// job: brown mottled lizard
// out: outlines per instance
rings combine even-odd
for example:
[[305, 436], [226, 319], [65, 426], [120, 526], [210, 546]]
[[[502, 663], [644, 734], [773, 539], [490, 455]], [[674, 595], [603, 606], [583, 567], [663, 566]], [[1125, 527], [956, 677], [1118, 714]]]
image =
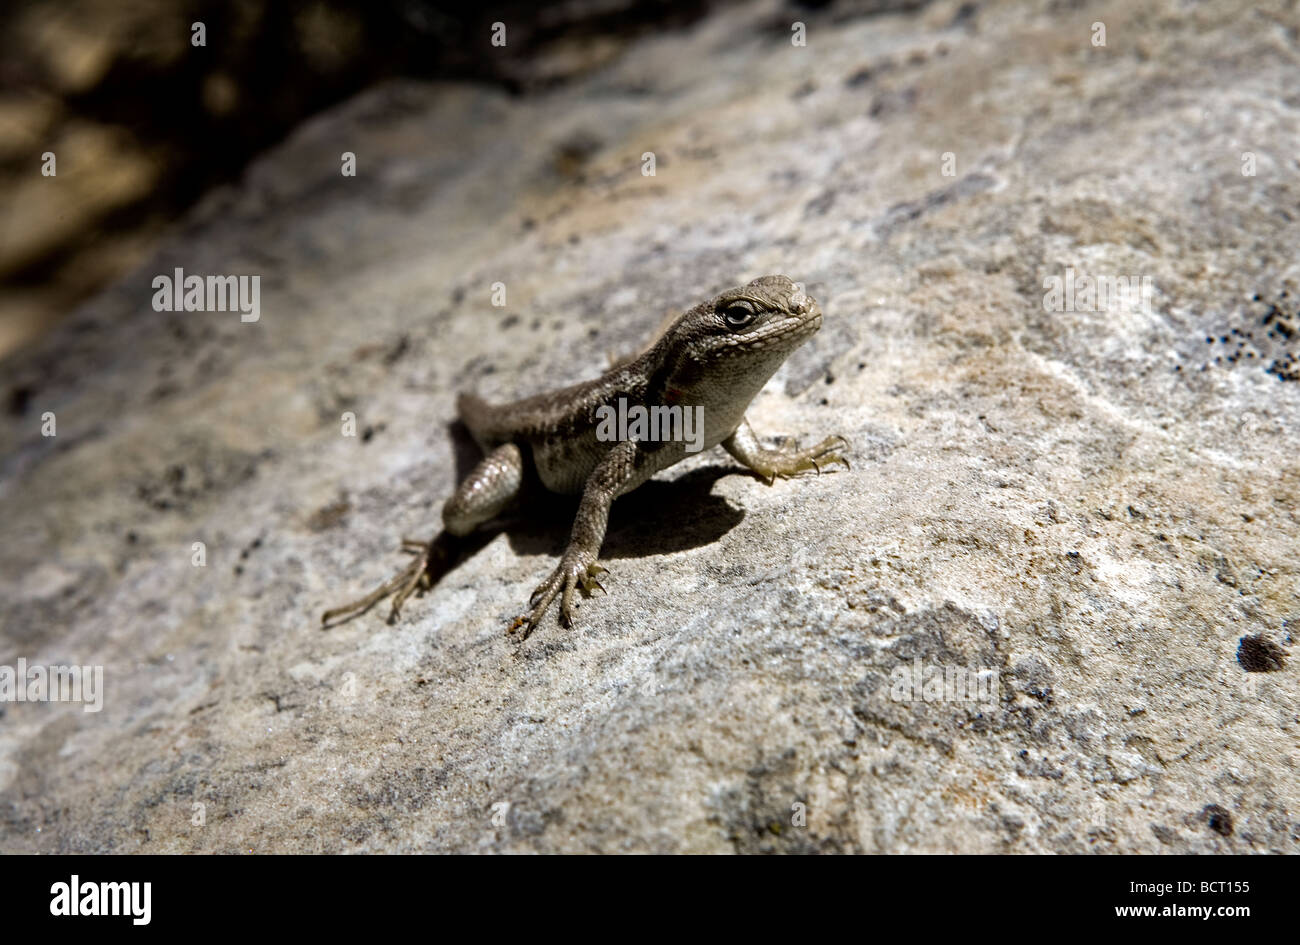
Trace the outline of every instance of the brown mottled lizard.
[[702, 448], [721, 444], [735, 459], [769, 481], [847, 461], [839, 452], [848, 442], [834, 435], [809, 448], [763, 448], [744, 417], [748, 405], [789, 354], [819, 329], [823, 316], [816, 301], [784, 275], [762, 277], [698, 305], [681, 315], [644, 353], [590, 381], [496, 407], [465, 393], [458, 400], [458, 414], [486, 455], [442, 507], [443, 532], [429, 542], [403, 540], [404, 549], [416, 555], [411, 565], [366, 597], [324, 613], [322, 622], [363, 611], [390, 594], [395, 594], [389, 622], [397, 619], [403, 603], [414, 591], [432, 586], [434, 562], [449, 553], [450, 542], [500, 515], [519, 496], [525, 477], [534, 476], [551, 492], [582, 495], [567, 548], [555, 570], [531, 594], [529, 615], [515, 619], [509, 630], [530, 634], [558, 594], [562, 625], [571, 625], [573, 590], [590, 593], [604, 569], [597, 562], [612, 502], [687, 456], [691, 446], [680, 437], [654, 440], [610, 437], [610, 426], [600, 422], [616, 404], [651, 407], [676, 406], [698, 411], [703, 423]]

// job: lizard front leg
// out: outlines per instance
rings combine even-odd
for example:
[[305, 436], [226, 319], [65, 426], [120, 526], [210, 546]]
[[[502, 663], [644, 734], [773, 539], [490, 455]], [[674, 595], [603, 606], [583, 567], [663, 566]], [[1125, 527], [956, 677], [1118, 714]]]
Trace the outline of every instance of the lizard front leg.
[[842, 463], [847, 470], [849, 462], [839, 451], [848, 448], [848, 441], [841, 435], [830, 436], [811, 448], [766, 449], [761, 445], [747, 422], [743, 420], [732, 436], [722, 442], [722, 446], [737, 460], [772, 484], [778, 477], [789, 478], [799, 473], [814, 469], [820, 474], [824, 466]]
[[520, 639], [526, 639], [536, 627], [556, 596], [560, 596], [560, 621], [565, 628], [571, 626], [573, 593], [579, 586], [586, 595], [594, 588], [604, 589], [595, 578], [607, 570], [596, 562], [606, 531], [610, 507], [616, 497], [636, 486], [644, 476], [643, 455], [634, 441], [621, 441], [614, 445], [598, 464], [587, 479], [566, 550], [552, 574], [535, 589], [529, 600], [530, 610], [528, 616], [516, 618], [508, 632], [523, 631]]

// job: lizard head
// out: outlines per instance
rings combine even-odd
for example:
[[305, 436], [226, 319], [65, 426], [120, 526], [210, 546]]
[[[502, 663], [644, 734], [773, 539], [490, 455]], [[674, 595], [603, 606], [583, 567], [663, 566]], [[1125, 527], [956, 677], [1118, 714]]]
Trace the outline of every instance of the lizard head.
[[785, 275], [770, 275], [728, 291], [686, 312], [666, 334], [667, 348], [675, 353], [678, 369], [697, 378], [701, 375], [746, 373], [756, 378], [761, 374], [760, 387], [790, 354], [821, 327], [822, 313], [816, 301]]

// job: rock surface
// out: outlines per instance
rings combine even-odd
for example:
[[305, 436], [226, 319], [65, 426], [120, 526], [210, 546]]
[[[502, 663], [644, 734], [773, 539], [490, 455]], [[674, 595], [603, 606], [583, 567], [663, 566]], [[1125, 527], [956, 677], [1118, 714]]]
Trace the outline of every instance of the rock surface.
[[[23, 703], [0, 705], [0, 849], [7, 851], [442, 851], [1295, 852], [1300, 841], [1297, 691], [1291, 637], [1300, 615], [1300, 384], [1294, 380], [1300, 247], [1300, 15], [1285, 3], [942, 3], [870, 15], [743, 6], [641, 41], [592, 77], [522, 100], [464, 85], [388, 84], [308, 123], [231, 188], [212, 195], [156, 257], [2, 368], [8, 402], [0, 458], [0, 663], [103, 665], [105, 708]], [[790, 360], [750, 411], [759, 433], [851, 438], [853, 470], [765, 487], [715, 450], [616, 504], [604, 555], [610, 595], [584, 601], [571, 632], [549, 621], [521, 647], [502, 634], [566, 540], [568, 503], [496, 535], [390, 627], [377, 612], [322, 632], [317, 615], [391, 573], [399, 535], [426, 532], [473, 450], [451, 422], [458, 389], [504, 398], [592, 375], [641, 342], [668, 311], [769, 271], [804, 280], [827, 312], [823, 332]], [[261, 315], [153, 312], [151, 279], [173, 271], [261, 275]], [[1142, 305], [1044, 304], [1068, 270], [1072, 279], [1135, 275], [1150, 280]], [[944, 700], [900, 699], [899, 671], [951, 670]], [[986, 699], [956, 699], [956, 670], [985, 673]], [[341, 152], [357, 153], [358, 176], [339, 176]], [[807, 46], [791, 45], [793, 20], [807, 23]], [[356, 414], [359, 436], [341, 435], [343, 413]]]

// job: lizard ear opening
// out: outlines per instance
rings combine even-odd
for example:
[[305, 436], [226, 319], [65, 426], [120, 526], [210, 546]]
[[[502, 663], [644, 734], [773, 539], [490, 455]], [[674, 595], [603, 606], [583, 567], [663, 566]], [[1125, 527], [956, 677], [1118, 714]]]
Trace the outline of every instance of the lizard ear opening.
[[752, 303], [742, 299], [729, 302], [721, 310], [722, 317], [728, 326], [734, 329], [743, 328], [753, 321], [757, 313]]

